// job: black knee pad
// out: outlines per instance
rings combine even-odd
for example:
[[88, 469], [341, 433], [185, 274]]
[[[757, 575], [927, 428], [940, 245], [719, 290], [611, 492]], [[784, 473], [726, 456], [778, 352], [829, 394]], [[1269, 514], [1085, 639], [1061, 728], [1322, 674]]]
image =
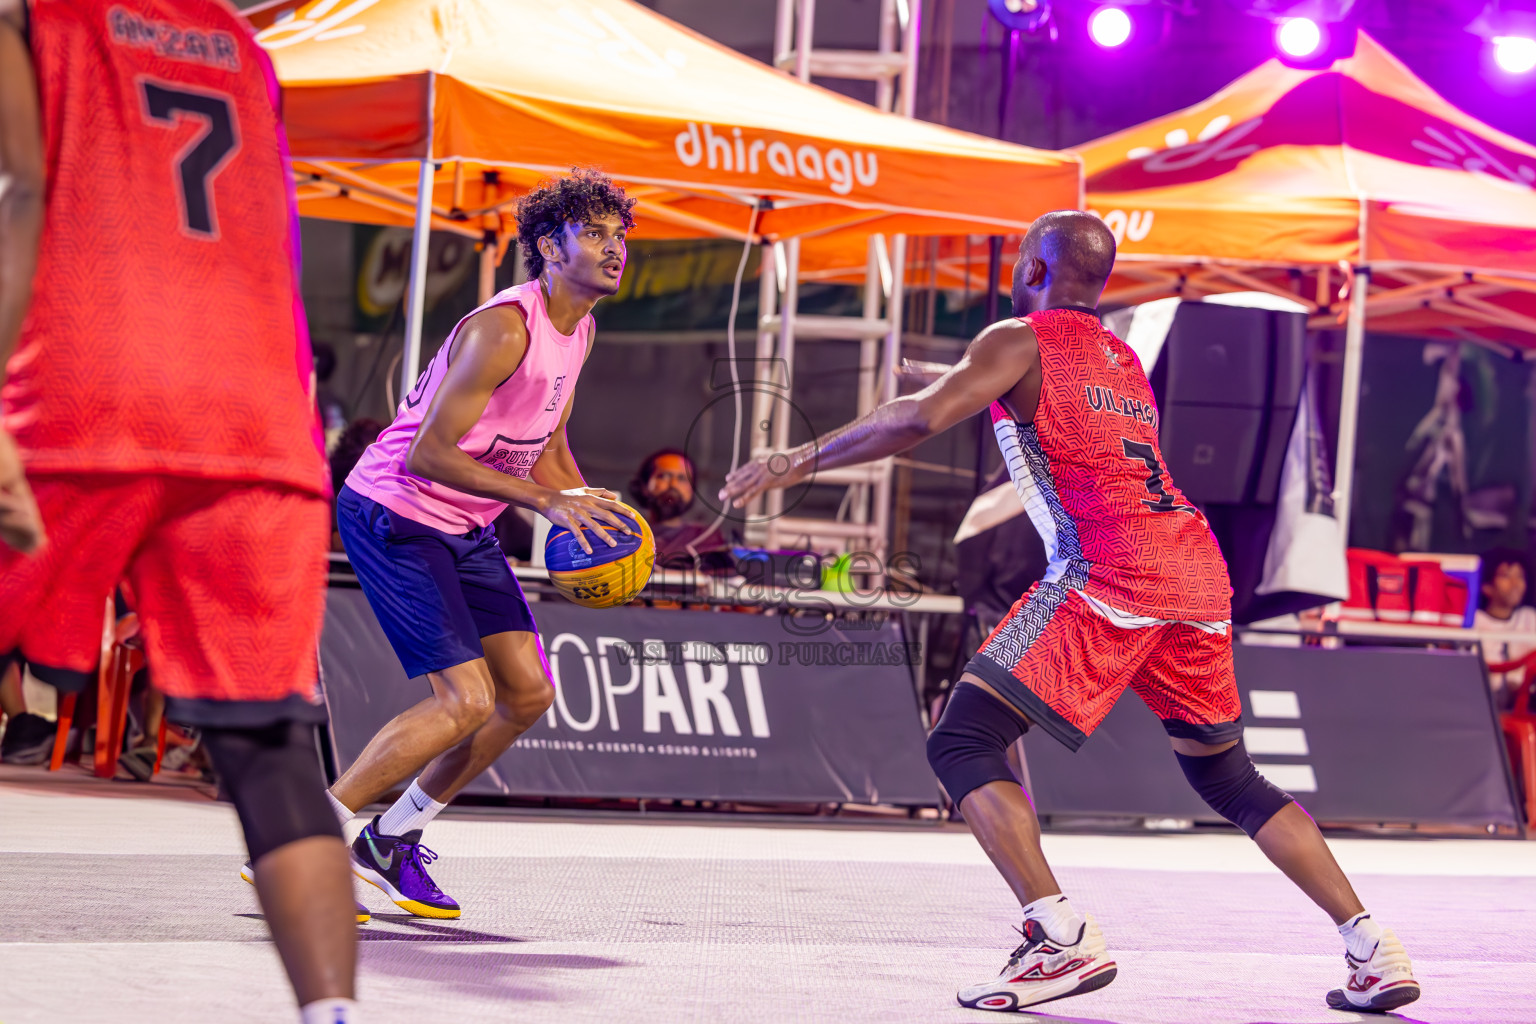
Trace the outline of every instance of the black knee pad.
[[314, 724], [284, 721], [260, 728], [205, 728], [202, 733], [214, 766], [239, 815], [253, 864], [267, 853], [289, 843], [314, 836], [341, 837], [340, 826], [325, 794], [325, 785], [317, 752]]
[[1020, 716], [1001, 701], [977, 686], [957, 683], [937, 725], [929, 735], [926, 748], [930, 766], [956, 806], [973, 790], [994, 781], [1017, 782], [1006, 760], [1005, 751], [1026, 731], [1027, 725]]
[[1181, 768], [1193, 788], [1212, 809], [1240, 828], [1251, 838], [1280, 810], [1294, 799], [1262, 777], [1240, 739], [1235, 745], [1219, 754], [1207, 756], [1191, 756], [1175, 753]]

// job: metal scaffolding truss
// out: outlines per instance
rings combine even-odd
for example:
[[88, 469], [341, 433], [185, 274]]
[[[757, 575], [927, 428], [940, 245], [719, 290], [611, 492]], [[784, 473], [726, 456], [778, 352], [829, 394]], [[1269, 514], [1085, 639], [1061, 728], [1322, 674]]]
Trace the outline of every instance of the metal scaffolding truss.
[[[874, 235], [869, 239], [863, 287], [863, 309], [860, 317], [809, 315], [799, 313], [800, 239], [782, 241], [762, 266], [757, 350], [758, 366], [771, 368], [766, 386], [754, 394], [752, 449], [755, 454], [787, 451], [794, 406], [796, 347], [800, 341], [859, 341], [860, 353], [856, 411], [860, 416], [896, 396], [905, 294], [906, 237]], [[821, 50], [814, 46], [815, 0], [778, 0], [774, 53], [774, 65], [807, 82], [816, 77], [868, 80], [876, 84], [876, 107], [908, 117], [914, 115], [921, 0], [880, 0], [877, 50]], [[884, 559], [890, 536], [894, 459], [849, 468], [817, 471], [813, 486], [843, 486], [845, 495], [836, 519], [784, 515], [784, 491], [771, 490], [754, 511], [748, 538], [773, 550], [789, 547], [820, 551], [869, 551]]]

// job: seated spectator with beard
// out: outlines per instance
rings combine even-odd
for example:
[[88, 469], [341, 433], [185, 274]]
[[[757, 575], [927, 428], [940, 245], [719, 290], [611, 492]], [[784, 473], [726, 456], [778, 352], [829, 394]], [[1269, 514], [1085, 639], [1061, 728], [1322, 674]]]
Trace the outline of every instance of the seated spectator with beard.
[[695, 564], [688, 548], [691, 543], [699, 553], [728, 548], [732, 542], [721, 528], [711, 529], [712, 517], [686, 516], [694, 503], [697, 471], [693, 462], [686, 453], [674, 448], [666, 448], [647, 456], [629, 487], [630, 494], [652, 528], [656, 543], [656, 563], [657, 567], [690, 568]]
[[[1527, 592], [1527, 559], [1525, 553], [1501, 547], [1482, 555], [1479, 609], [1475, 612], [1474, 627], [1483, 633], [1522, 635], [1527, 638], [1536, 635], [1536, 609], [1524, 602]], [[1536, 646], [1527, 641], [1498, 639], [1484, 636], [1482, 645], [1485, 659], [1491, 663], [1506, 663], [1524, 658], [1536, 651]], [[1491, 673], [1489, 679], [1495, 694], [1495, 703], [1500, 711], [1510, 710], [1516, 694], [1526, 677], [1523, 668], [1503, 673]]]

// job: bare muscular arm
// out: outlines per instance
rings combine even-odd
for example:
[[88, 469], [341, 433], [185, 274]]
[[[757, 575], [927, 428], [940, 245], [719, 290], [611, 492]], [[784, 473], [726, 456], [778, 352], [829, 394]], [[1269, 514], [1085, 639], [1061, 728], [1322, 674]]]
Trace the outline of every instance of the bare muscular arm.
[[[37, 88], [29, 49], [23, 36], [21, 0], [0, 0], [0, 385], [5, 381], [5, 366], [16, 345], [30, 298], [43, 217], [44, 163]], [[24, 476], [19, 452], [12, 438], [0, 429], [0, 541], [28, 553], [42, 544], [45, 535], [38, 510]]]
[[[1003, 398], [1029, 407], [1012, 409], [1023, 419], [1032, 418], [1039, 385], [1038, 341], [1032, 329], [1020, 321], [1005, 321], [988, 327], [971, 343], [960, 362], [918, 393], [888, 402], [863, 417], [783, 455], [761, 456], [732, 472], [719, 496], [741, 508], [764, 490], [792, 486], [806, 479], [814, 469], [839, 467], [872, 461], [909, 449], [987, 408], [993, 402]], [[1036, 396], [1021, 403], [1021, 392]]]

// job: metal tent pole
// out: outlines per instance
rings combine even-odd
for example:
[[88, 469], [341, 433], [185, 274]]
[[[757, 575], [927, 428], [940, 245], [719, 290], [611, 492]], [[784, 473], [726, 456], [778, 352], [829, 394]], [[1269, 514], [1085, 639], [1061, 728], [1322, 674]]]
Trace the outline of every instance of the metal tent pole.
[[[785, 395], [788, 400], [794, 396], [796, 329], [801, 242], [799, 238], [790, 238], [784, 244], [785, 258], [784, 279], [780, 313], [779, 358], [783, 367]], [[786, 452], [789, 447], [790, 409], [794, 408], [791, 401], [785, 401], [771, 418], [771, 446], [774, 452]], [[778, 528], [782, 526], [784, 490], [774, 489], [767, 492], [765, 513], [769, 518], [769, 544], [777, 543]]]
[[1338, 438], [1335, 466], [1334, 511], [1341, 528], [1341, 540], [1348, 547], [1352, 492], [1357, 442], [1357, 431], [1366, 313], [1366, 304], [1370, 273], [1368, 268], [1360, 267], [1355, 269], [1351, 283], [1343, 366]]
[[418, 183], [418, 194], [414, 226], [407, 307], [407, 325], [401, 371], [400, 395], [410, 395], [419, 373], [424, 316], [425, 281], [429, 246], [433, 184], [435, 174], [433, 161], [429, 158], [421, 161]]
[[880, 387], [879, 403], [893, 401], [898, 396], [898, 382], [897, 373], [899, 369], [905, 297], [905, 280], [907, 257], [907, 237], [903, 234], [895, 234], [891, 240], [892, 287], [887, 304], [888, 329], [884, 339], [884, 354]]
[[427, 151], [419, 169], [408, 293], [406, 331], [402, 358], [400, 393], [402, 397], [410, 394], [419, 375], [424, 316], [425, 282], [429, 247], [435, 166], [432, 156], [435, 110], [435, 74], [429, 72], [427, 84], [426, 127]]
[[[759, 321], [753, 375], [751, 431], [746, 457], [751, 458], [771, 450], [771, 421], [775, 415], [784, 415], [783, 409], [775, 409], [775, 396], [772, 389], [776, 386], [774, 355], [776, 334], [765, 325], [776, 311], [779, 292], [774, 243], [764, 243], [761, 247], [759, 292]], [[750, 545], [765, 545], [768, 537], [768, 524], [765, 518], [767, 497], [759, 495], [747, 509], [748, 519], [743, 528], [744, 539]]]
[[[891, 240], [892, 285], [887, 305], [888, 330], [885, 337], [879, 400], [881, 404], [895, 400], [897, 396], [905, 295], [905, 279], [907, 259], [907, 236], [896, 233]], [[878, 475], [874, 484], [872, 545], [878, 557], [884, 559], [891, 541], [892, 509], [892, 471], [895, 465], [888, 461], [885, 470]]]

